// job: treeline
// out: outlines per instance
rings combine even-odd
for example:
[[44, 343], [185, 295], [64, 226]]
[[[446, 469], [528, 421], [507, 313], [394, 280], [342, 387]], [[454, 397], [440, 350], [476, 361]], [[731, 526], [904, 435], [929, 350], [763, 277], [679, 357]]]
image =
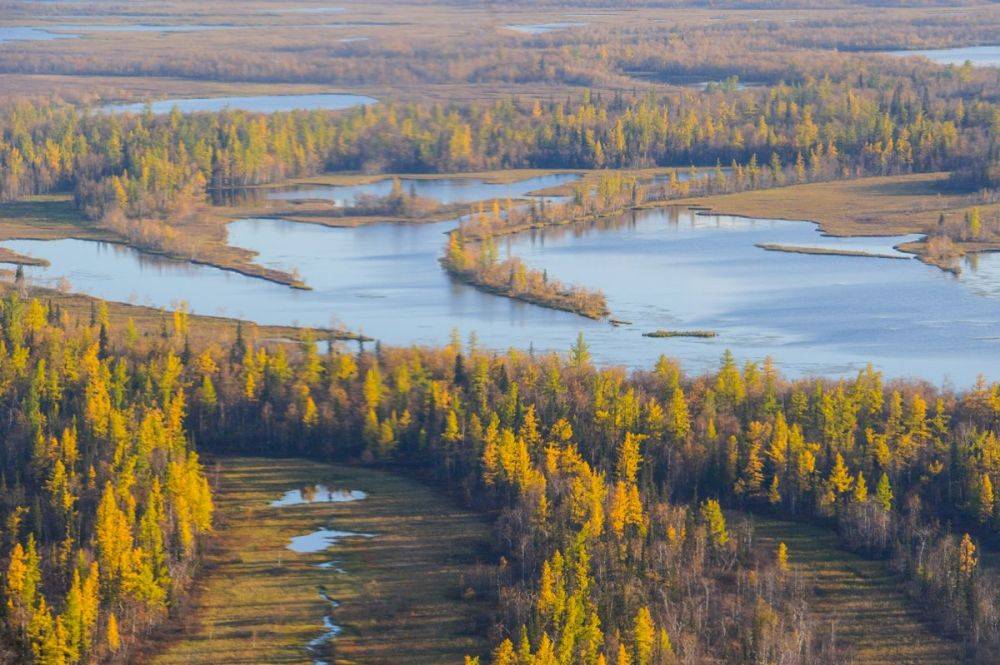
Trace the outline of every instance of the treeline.
[[[104, 50], [103, 45], [67, 40], [51, 43], [14, 42], [0, 46], [0, 72], [23, 74], [166, 77], [241, 82], [330, 84], [340, 86], [438, 84], [537, 84], [618, 88], [629, 85], [629, 54], [656, 54], [676, 72], [682, 69], [700, 80], [738, 75], [745, 80], [769, 82], [804, 80], [804, 74], [828, 67], [856, 72], [871, 67], [892, 72], [896, 65], [887, 57], [860, 58], [835, 52], [990, 44], [1000, 24], [994, 7], [982, 5], [959, 12], [893, 11], [873, 8], [801, 13], [792, 22], [779, 13], [737, 14], [696, 22], [668, 16], [648, 24], [620, 14], [589, 21], [585, 28], [530, 35], [514, 32], [489, 19], [479, 21], [468, 13], [462, 32], [409, 30], [404, 26], [368, 26], [365, 40], [346, 43], [329, 39], [329, 32], [277, 25], [240, 28], [257, 46], [252, 53], [243, 48], [247, 39], [221, 39], [218, 33], [164, 35], [177, 46], [160, 52], [142, 48], [142, 33], [118, 33], [116, 39], [135, 39], [136, 48]], [[921, 73], [931, 75], [945, 68], [921, 66]], [[757, 2], [761, 9], [774, 9]]]
[[73, 188], [80, 208], [95, 220], [115, 211], [130, 219], [163, 218], [184, 213], [203, 200], [203, 188], [232, 188], [265, 183], [327, 170], [438, 172], [527, 167], [584, 168], [705, 165], [759, 162], [797, 163], [841, 176], [949, 169], [979, 169], [981, 186], [990, 185], [997, 153], [995, 130], [1000, 110], [983, 100], [966, 105], [961, 98], [937, 99], [903, 85], [880, 93], [825, 79], [720, 97], [684, 91], [659, 96], [585, 95], [562, 102], [504, 100], [488, 104], [438, 105], [378, 105], [340, 114], [305, 112], [266, 115], [232, 112], [215, 114], [125, 115], [81, 114], [67, 106], [35, 106], [25, 101], [8, 106], [0, 116], [0, 198], [7, 200], [34, 193]]
[[[660, 571], [699, 558], [669, 559], [670, 541], [686, 553], [707, 547], [716, 562], [745, 561], [738, 549], [719, 549], [729, 539], [712, 503], [692, 512], [683, 504], [716, 496], [724, 503], [806, 520], [842, 520], [846, 536], [853, 511], [866, 510], [883, 520], [906, 519], [926, 530], [947, 522], [989, 539], [997, 528], [998, 506], [991, 488], [999, 469], [1000, 386], [982, 383], [964, 394], [941, 393], [917, 382], [885, 386], [879, 373], [868, 368], [850, 381], [785, 381], [770, 363], [738, 366], [728, 353], [717, 374], [685, 378], [674, 363], [662, 359], [653, 371], [634, 374], [592, 367], [582, 339], [567, 359], [463, 350], [458, 343], [437, 351], [405, 350], [319, 356], [308, 343], [301, 361], [290, 366], [285, 352], [230, 350], [231, 363], [214, 377], [211, 392], [223, 403], [235, 400], [220, 420], [213, 408], [199, 437], [227, 450], [313, 453], [367, 460], [390, 459], [435, 467], [442, 480], [462, 488], [471, 503], [504, 507], [497, 526], [501, 545], [513, 571], [501, 596], [506, 619], [498, 637], [497, 663], [523, 662], [562, 645], [569, 657], [551, 662], [585, 662], [579, 616], [588, 616], [588, 595], [598, 614], [582, 624], [599, 626], [605, 659], [614, 663], [621, 638], [629, 655], [640, 646], [634, 639], [640, 614], [667, 633], [675, 656], [690, 662], [710, 653], [740, 661], [754, 650], [752, 637], [737, 657], [714, 643], [712, 621], [692, 628], [688, 577], [670, 578], [664, 585], [676, 592], [663, 595]], [[984, 574], [975, 564], [948, 560], [909, 569], [934, 612], [951, 613], [950, 599], [968, 599], [969, 579], [982, 594]], [[999, 645], [990, 608], [987, 602], [975, 631], [958, 630], [972, 652], [988, 663]], [[789, 595], [755, 607], [782, 628], [765, 643], [788, 659]], [[804, 618], [797, 625], [816, 649], [816, 626]], [[935, 537], [924, 552], [949, 552], [945, 540]], [[582, 557], [590, 574], [567, 573], [567, 559], [579, 566]], [[820, 657], [812, 652], [798, 656], [806, 663]], [[553, 614], [548, 588], [559, 600]], [[281, 375], [295, 386], [279, 389]], [[717, 614], [695, 614], [699, 623]]]
[[22, 300], [12, 291], [0, 301], [0, 438], [0, 470], [3, 556], [0, 661], [54, 664], [124, 662], [134, 651], [134, 644], [153, 629], [182, 600], [192, 580], [200, 537], [211, 530], [213, 509], [210, 490], [185, 428], [187, 405], [182, 378], [183, 362], [174, 354], [129, 358], [111, 352], [106, 308], [95, 309], [90, 321], [74, 321], [58, 307]]
[[[809, 521], [838, 522], [847, 544], [878, 556], [895, 556], [918, 598], [983, 662], [995, 660], [999, 643], [993, 577], [978, 565], [975, 540], [947, 535], [966, 532], [991, 543], [1000, 522], [995, 484], [1000, 473], [1000, 385], [982, 382], [963, 393], [941, 392], [916, 381], [889, 384], [870, 367], [849, 380], [784, 380], [770, 362], [738, 365], [728, 353], [716, 373], [688, 378], [667, 358], [645, 373], [593, 367], [582, 336], [567, 356], [492, 353], [457, 341], [439, 349], [320, 350], [308, 335], [299, 347], [257, 345], [241, 327], [231, 345], [190, 348], [183, 313], [154, 334], [112, 329], [98, 308], [92, 322], [74, 321], [56, 307], [8, 296], [4, 306], [4, 336], [11, 339], [3, 371], [14, 374], [7, 405], [18, 436], [8, 438], [5, 461], [5, 517], [24, 515], [17, 541], [4, 544], [6, 598], [19, 598], [20, 560], [32, 561], [32, 543], [51, 575], [44, 575], [45, 605], [35, 599], [32, 616], [70, 616], [75, 561], [84, 587], [94, 559], [99, 582], [117, 553], [141, 571], [161, 537], [167, 577], [153, 577], [167, 607], [189, 575], [192, 535], [208, 527], [204, 480], [186, 442], [192, 438], [211, 452], [311, 456], [425, 468], [477, 507], [498, 509], [497, 546], [506, 563], [470, 584], [499, 603], [495, 663], [637, 662], [824, 662], [842, 657], [808, 609], [808, 594], [787, 567], [795, 551], [754, 552], [752, 534], [727, 522], [721, 508], [736, 507]], [[95, 634], [107, 635], [110, 621], [140, 633], [151, 606], [124, 582], [102, 601]], [[6, 607], [7, 646], [27, 654], [33, 638], [19, 630], [21, 614]], [[62, 558], [68, 503], [78, 510], [71, 556]], [[45, 415], [41, 443], [28, 425], [36, 403]], [[113, 547], [103, 525], [114, 525], [126, 546]], [[110, 655], [109, 637], [92, 647]], [[76, 435], [60, 433], [75, 417]], [[59, 462], [72, 479], [64, 490]], [[65, 369], [78, 356], [78, 375]]]

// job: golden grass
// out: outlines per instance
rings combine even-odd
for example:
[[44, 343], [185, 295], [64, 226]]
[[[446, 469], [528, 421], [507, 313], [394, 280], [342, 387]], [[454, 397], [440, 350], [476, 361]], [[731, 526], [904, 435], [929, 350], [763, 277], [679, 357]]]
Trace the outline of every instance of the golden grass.
[[[824, 233], [834, 236], [878, 236], [933, 232], [942, 213], [949, 219], [959, 218], [973, 206], [979, 205], [984, 216], [996, 214], [1000, 204], [980, 205], [975, 195], [955, 191], [948, 187], [948, 174], [939, 172], [805, 184], [731, 194], [683, 199], [674, 203], [705, 207], [716, 213], [775, 219], [786, 219], [816, 222]], [[1000, 242], [955, 242], [955, 249], [959, 255], [967, 253], [1000, 250]], [[900, 249], [917, 255], [922, 260], [946, 269], [953, 269], [949, 263], [935, 260], [927, 256], [925, 241], [902, 244]]]
[[792, 570], [814, 589], [815, 597], [809, 604], [816, 616], [827, 625], [832, 621], [838, 645], [848, 651], [848, 662], [864, 665], [942, 665], [961, 662], [961, 649], [958, 643], [937, 634], [923, 619], [902, 590], [900, 578], [892, 574], [885, 562], [867, 559], [839, 548], [838, 539], [833, 530], [822, 527], [754, 516], [755, 534], [760, 547], [775, 551], [780, 541], [786, 543]]
[[[732, 194], [683, 199], [676, 203], [709, 207], [714, 212], [747, 216], [812, 221], [817, 222], [825, 233], [836, 236], [891, 235], [928, 232], [936, 226], [940, 214], [959, 215], [977, 202], [968, 195], [950, 190], [947, 186], [948, 173], [925, 173], [806, 184]], [[983, 206], [984, 214], [1000, 206]]]
[[[166, 635], [161, 652], [147, 659], [154, 664], [298, 663], [310, 660], [303, 646], [324, 632], [323, 619], [330, 605], [319, 596], [321, 590], [343, 604], [331, 613], [334, 621], [344, 628], [327, 660], [338, 663], [461, 663], [464, 655], [485, 653], [490, 602], [461, 596], [478, 561], [488, 562], [489, 525], [479, 516], [456, 508], [452, 501], [417, 481], [386, 472], [299, 460], [248, 458], [222, 458], [207, 466], [216, 483], [220, 525], [191, 608], [173, 634]], [[362, 501], [271, 508], [268, 503], [288, 491], [317, 483], [369, 492]], [[323, 527], [377, 535], [342, 541], [328, 552], [299, 555], [285, 548], [291, 538]], [[335, 559], [344, 573], [315, 566]]]

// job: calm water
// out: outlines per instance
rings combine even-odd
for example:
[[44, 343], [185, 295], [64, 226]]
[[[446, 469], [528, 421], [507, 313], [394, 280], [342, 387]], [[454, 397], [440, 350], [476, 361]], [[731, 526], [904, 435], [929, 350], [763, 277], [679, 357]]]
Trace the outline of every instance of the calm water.
[[240, 27], [231, 25], [203, 25], [199, 24], [181, 25], [123, 24], [78, 24], [68, 23], [47, 25], [43, 27], [0, 27], [0, 43], [8, 41], [39, 41], [59, 39], [72, 39], [79, 38], [87, 33], [128, 32], [155, 32], [159, 33], [180, 32], [192, 32], [229, 29]]
[[544, 34], [566, 29], [583, 26], [587, 24], [580, 22], [552, 22], [552, 23], [518, 25], [506, 25], [505, 28], [509, 30], [526, 34]]
[[345, 11], [344, 7], [294, 7], [292, 8], [284, 8], [259, 10], [260, 13], [281, 14], [293, 13], [304, 14], [314, 14], [337, 13]]
[[0, 43], [11, 41], [37, 41], [76, 38], [80, 35], [61, 33], [54, 33], [43, 29], [31, 27], [0, 27]]
[[[551, 174], [508, 183], [492, 183], [476, 178], [401, 178], [400, 181], [404, 192], [435, 200], [445, 205], [483, 201], [494, 199], [521, 198], [532, 192], [565, 184], [580, 179], [577, 174]], [[274, 200], [296, 200], [317, 199], [328, 200], [341, 207], [355, 204], [359, 196], [385, 196], [391, 192], [393, 181], [388, 178], [364, 184], [339, 186], [309, 186], [269, 191], [267, 198]]]
[[961, 65], [968, 61], [977, 66], [989, 66], [993, 67], [1000, 66], [1000, 45], [923, 50], [903, 50], [889, 52], [893, 55], [902, 56], [923, 56], [939, 64], [946, 65], [950, 64]]
[[[154, 114], [170, 113], [176, 106], [182, 113], [197, 112], [218, 112], [226, 109], [265, 113], [285, 112], [296, 110], [339, 110], [376, 103], [376, 99], [370, 97], [350, 94], [331, 93], [324, 94], [244, 96], [200, 98], [175, 98], [152, 102], [148, 104]], [[99, 108], [102, 113], [143, 113], [147, 106], [146, 102], [126, 104], [109, 105]]]
[[115, 24], [79, 24], [69, 23], [46, 26], [47, 29], [63, 31], [74, 31], [88, 33], [101, 33], [108, 32], [112, 33], [127, 32], [155, 32], [159, 33], [180, 32], [195, 32], [230, 29], [241, 27], [227, 24], [133, 24], [129, 23]]
[[349, 538], [372, 538], [374, 534], [359, 533], [332, 529], [322, 528], [308, 534], [292, 537], [286, 548], [297, 553], [313, 553], [322, 552], [336, 545], [339, 541]]
[[[481, 347], [568, 350], [578, 332], [584, 332], [596, 361], [649, 368], [661, 352], [677, 357], [693, 372], [714, 367], [726, 347], [745, 359], [772, 355], [789, 375], [849, 373], [871, 361], [892, 376], [915, 375], [966, 386], [1000, 357], [1000, 254], [985, 255], [959, 279], [916, 261], [764, 252], [756, 243], [852, 249], [892, 254], [894, 245], [913, 237], [828, 239], [807, 223], [696, 215], [690, 211], [654, 210], [598, 225], [541, 231], [508, 238], [500, 245], [564, 282], [604, 289], [614, 316], [634, 323], [619, 327], [490, 295], [451, 281], [437, 263], [450, 222], [421, 225], [386, 224], [336, 229], [269, 219], [243, 220], [230, 225], [230, 243], [259, 251], [261, 264], [298, 271], [313, 291], [300, 291], [213, 268], [150, 257], [127, 248], [79, 240], [3, 242], [3, 246], [51, 261], [52, 268], [27, 268], [29, 277], [52, 284], [64, 274], [74, 289], [107, 299], [166, 307], [183, 299], [198, 313], [237, 316], [268, 324], [344, 325], [392, 344], [441, 344], [455, 328], [465, 337], [475, 331]], [[713, 339], [650, 339], [640, 334], [659, 329], [714, 329], [720, 336]]]
[[301, 489], [290, 490], [284, 493], [281, 498], [270, 502], [269, 507], [284, 507], [318, 503], [340, 503], [358, 501], [367, 497], [367, 493], [360, 490], [329, 489], [325, 484], [318, 484]]

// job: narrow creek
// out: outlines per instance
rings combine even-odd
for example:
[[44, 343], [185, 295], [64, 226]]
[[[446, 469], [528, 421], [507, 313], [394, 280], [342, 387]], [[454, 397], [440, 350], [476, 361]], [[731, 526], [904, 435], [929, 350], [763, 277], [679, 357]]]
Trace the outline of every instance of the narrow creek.
[[[286, 491], [281, 498], [271, 501], [268, 505], [273, 508], [284, 508], [309, 504], [326, 503], [341, 503], [359, 501], [367, 498], [368, 494], [360, 490], [332, 489], [323, 483]], [[335, 547], [340, 541], [350, 538], [374, 538], [375, 534], [347, 531], [323, 527], [302, 535], [292, 537], [286, 548], [297, 554], [306, 554], [322, 552]], [[313, 659], [314, 665], [328, 665], [327, 661], [321, 659], [327, 644], [343, 632], [343, 627], [335, 622], [332, 613], [340, 605], [339, 601], [331, 597], [325, 589], [321, 587], [318, 592], [321, 599], [327, 603], [329, 609], [322, 618], [322, 633], [305, 644], [305, 649]], [[342, 574], [346, 572], [335, 560], [317, 564], [317, 567], [331, 570], [334, 574]]]

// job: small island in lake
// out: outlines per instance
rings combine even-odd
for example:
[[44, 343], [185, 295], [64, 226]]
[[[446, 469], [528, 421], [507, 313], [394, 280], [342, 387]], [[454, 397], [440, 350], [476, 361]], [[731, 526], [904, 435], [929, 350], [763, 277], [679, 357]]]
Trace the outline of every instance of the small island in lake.
[[709, 338], [713, 338], [718, 336], [717, 332], [709, 330], [667, 330], [661, 329], [651, 332], [643, 333], [643, 337], [660, 338], [686, 337]]

